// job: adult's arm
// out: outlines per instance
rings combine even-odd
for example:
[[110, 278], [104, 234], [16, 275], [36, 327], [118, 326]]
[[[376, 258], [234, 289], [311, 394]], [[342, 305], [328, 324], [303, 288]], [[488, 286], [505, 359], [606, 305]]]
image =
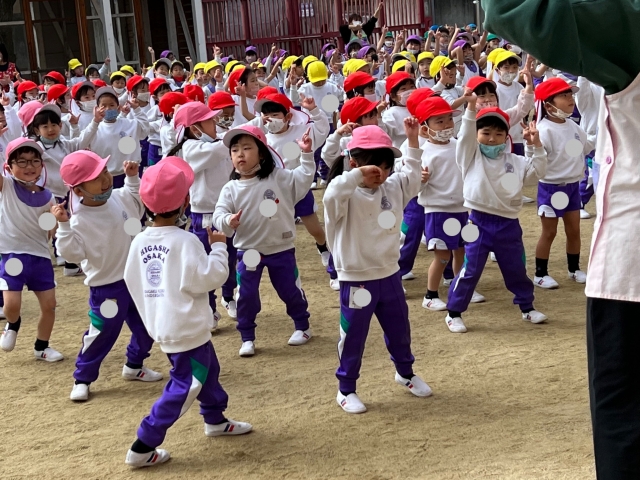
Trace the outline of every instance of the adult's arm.
[[[588, 79], [604, 88], [608, 95], [625, 89], [640, 72], [640, 55], [628, 54], [640, 50], [640, 36], [633, 30], [640, 20], [640, 2], [632, 0], [481, 0], [485, 14], [485, 28], [510, 40], [547, 65]], [[597, 32], [606, 32], [610, 41], [603, 43], [601, 34], [597, 34], [593, 26], [597, 24]]]
[[376, 16], [372, 16], [367, 22], [363, 24], [362, 29], [367, 37], [371, 36], [371, 35], [376, 27], [377, 21], [378, 20]]

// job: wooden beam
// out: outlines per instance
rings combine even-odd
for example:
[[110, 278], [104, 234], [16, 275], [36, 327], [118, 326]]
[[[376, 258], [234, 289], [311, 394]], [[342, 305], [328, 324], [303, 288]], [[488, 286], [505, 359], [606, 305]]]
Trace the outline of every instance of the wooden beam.
[[[187, 22], [185, 13], [182, 4], [182, 0], [176, 0], [176, 5], [180, 19], [181, 24], [186, 41], [190, 56], [192, 60], [196, 60], [198, 58], [196, 54], [197, 53], [194, 47], [189, 26]], [[176, 52], [174, 54], [177, 58]]]

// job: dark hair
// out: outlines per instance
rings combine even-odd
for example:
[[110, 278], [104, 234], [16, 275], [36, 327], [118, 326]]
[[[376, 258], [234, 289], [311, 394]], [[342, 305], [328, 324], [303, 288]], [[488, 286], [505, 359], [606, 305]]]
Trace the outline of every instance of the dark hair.
[[145, 78], [145, 79], [136, 84], [133, 88], [132, 93], [137, 93], [139, 88], [140, 87], [144, 84], [149, 85], [149, 80]]
[[448, 34], [446, 35], [450, 35], [450, 32], [446, 27], [442, 26], [438, 28], [438, 32]]
[[95, 87], [86, 85], [82, 87], [76, 92], [76, 96], [74, 98], [75, 101], [80, 101], [81, 97], [87, 94], [89, 90], [96, 90]]
[[348, 18], [348, 23], [351, 24], [353, 20], [357, 21], [361, 21], [363, 20], [361, 15], [357, 13], [351, 13]]
[[349, 47], [347, 51], [348, 54], [350, 54], [354, 51], [359, 51], [362, 47], [357, 43], [352, 43]]
[[157, 88], [153, 96], [157, 96], [156, 97], [161, 93], [166, 90], [171, 91], [171, 88], [169, 84], [167, 83], [163, 83]]
[[289, 113], [286, 108], [282, 105], [278, 103], [269, 101], [263, 104], [261, 109], [261, 113], [265, 114], [269, 114], [282, 113], [286, 115]]
[[36, 157], [42, 160], [42, 156], [39, 150], [29, 146], [25, 146], [17, 149], [18, 150], [13, 151], [7, 160], [7, 164], [10, 166], [15, 159], [22, 153], [34, 153]]
[[519, 67], [519, 63], [518, 60], [514, 57], [510, 57], [496, 65], [496, 69], [499, 69], [501, 65], [518, 65]]
[[99, 105], [101, 99], [105, 97], [110, 97], [113, 99], [119, 104], [119, 100], [116, 96], [111, 93], [103, 93], [97, 100], [97, 104]]
[[481, 118], [477, 121], [476, 126], [476, 131], [485, 128], [495, 128], [503, 131], [508, 134], [509, 130], [505, 125], [503, 121], [493, 116], [489, 116]]
[[347, 98], [350, 99], [356, 97], [356, 94], [360, 96], [364, 96], [365, 94], [364, 93], [365, 89], [369, 88], [370, 87], [375, 88], [375, 80], [367, 84], [357, 87], [347, 92], [346, 93]]
[[[245, 66], [244, 64], [239, 62], [239, 63], [234, 64], [230, 69], [229, 74], [235, 70], [236, 68], [240, 68]], [[232, 61], [230, 57], [229, 59], [229, 62]]]
[[403, 80], [392, 89], [389, 96], [389, 105], [392, 106], [396, 106], [396, 102], [392, 99], [393, 96], [397, 94], [398, 90], [403, 86], [408, 84], [415, 85], [414, 80], [410, 79], [412, 78], [408, 78], [404, 80]]
[[184, 131], [184, 135], [182, 140], [177, 145], [172, 148], [166, 156], [169, 157], [174, 156], [181, 150], [182, 150], [184, 144], [189, 140], [197, 140], [193, 133], [191, 132], [190, 128], [185, 128]]
[[0, 43], [0, 53], [2, 56], [3, 61], [9, 62], [9, 55], [6, 47], [4, 43]]
[[28, 135], [32, 137], [39, 137], [38, 128], [43, 125], [45, 125], [50, 122], [54, 124], [60, 125], [62, 121], [58, 114], [50, 110], [46, 110], [40, 112], [36, 114], [31, 124], [27, 127], [28, 131]]
[[[392, 169], [395, 163], [395, 157], [392, 150], [387, 148], [367, 149], [356, 148], [350, 150], [349, 155], [355, 162], [358, 167], [368, 165], [374, 165], [383, 168]], [[344, 173], [344, 168], [345, 156], [343, 155], [338, 158], [332, 166], [328, 175], [327, 180], [328, 183]]]
[[99, 76], [99, 70], [97, 68], [93, 67], [89, 67], [86, 72], [87, 77], [88, 76], [90, 75], [95, 71]]
[[4, 113], [5, 111], [5, 110], [4, 106], [0, 105], [0, 113]]
[[[260, 159], [259, 163], [261, 168], [255, 175], [260, 179], [266, 178], [272, 174], [276, 167], [272, 153], [268, 146], [257, 140], [253, 136], [246, 134], [248, 135], [238, 135], [233, 138], [229, 147], [230, 154], [231, 152], [231, 148], [237, 144], [242, 137], [252, 137], [258, 147]], [[230, 180], [239, 180], [242, 176], [234, 170], [230, 173]]]
[[497, 90], [494, 84], [493, 84], [489, 82], [486, 82], [481, 84], [473, 90], [473, 94], [474, 93], [478, 96], [482, 95], [493, 94], [497, 96]]
[[252, 68], [247, 66], [244, 70], [240, 76], [239, 81], [239, 83], [247, 84], [249, 76], [254, 73], [255, 73], [253, 69]]
[[169, 212], [161, 213], [156, 213], [152, 212], [149, 208], [145, 206], [145, 210], [146, 214], [149, 219], [149, 220], [153, 222], [157, 216], [167, 219], [180, 214], [181, 208], [183, 207], [179, 207], [179, 208]]

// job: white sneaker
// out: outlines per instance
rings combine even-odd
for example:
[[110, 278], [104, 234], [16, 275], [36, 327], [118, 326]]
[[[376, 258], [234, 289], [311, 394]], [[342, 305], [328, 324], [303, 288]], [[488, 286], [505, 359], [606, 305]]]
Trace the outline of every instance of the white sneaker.
[[155, 382], [159, 381], [163, 379], [163, 374], [159, 372], [154, 371], [144, 366], [139, 369], [133, 369], [128, 367], [124, 364], [122, 372], [122, 377], [127, 380], [134, 380], [146, 382]]
[[15, 347], [17, 335], [17, 332], [13, 330], [9, 330], [9, 323], [7, 322], [4, 330], [0, 339], [0, 348], [5, 351], [8, 352], [12, 351]]
[[66, 266], [63, 270], [63, 275], [67, 277], [73, 277], [82, 275], [83, 273], [82, 269], [80, 267], [74, 268], [66, 268]]
[[490, 257], [492, 262], [497, 262], [497, 260], [496, 256], [494, 252], [490, 252]]
[[482, 303], [486, 301], [486, 299], [485, 297], [474, 290], [470, 303]]
[[419, 376], [415, 375], [409, 380], [401, 376], [396, 372], [395, 377], [395, 381], [399, 384], [405, 386], [409, 389], [411, 393], [418, 397], [428, 397], [432, 395], [432, 391], [428, 384], [422, 380]]
[[321, 179], [320, 182], [320, 186], [325, 186], [327, 185], [327, 181], [323, 179]]
[[3, 307], [0, 307], [0, 319], [6, 319], [6, 316], [4, 314]]
[[429, 310], [434, 311], [443, 311], [447, 309], [446, 303], [438, 298], [431, 299], [424, 297], [422, 303], [422, 307]]
[[337, 402], [342, 408], [345, 412], [355, 414], [364, 413], [367, 409], [356, 394], [352, 393], [346, 396], [339, 391], [336, 398]]
[[407, 291], [405, 287], [403, 285], [402, 289], [403, 287], [403, 292], [405, 296], [407, 295]]
[[416, 278], [414, 274], [413, 275], [412, 271], [411, 271], [406, 274], [402, 276], [402, 280], [405, 281], [407, 281], [412, 280]]
[[580, 218], [583, 219], [589, 219], [593, 216], [591, 214], [584, 209], [581, 209], [580, 212]]
[[247, 341], [242, 343], [242, 345], [239, 351], [239, 355], [242, 357], [249, 357], [254, 355], [255, 353], [255, 346], [253, 341]]
[[522, 202], [525, 203], [534, 203], [535, 200], [529, 197], [523, 195], [522, 198]]
[[163, 449], [156, 449], [152, 452], [146, 453], [136, 453], [130, 450], [128, 452], [124, 463], [135, 468], [149, 467], [161, 464], [167, 462], [170, 458], [170, 453]]
[[221, 321], [222, 315], [217, 311], [216, 310], [213, 314], [213, 326], [211, 330], [212, 331], [216, 329], [217, 329], [220, 319]]
[[555, 289], [559, 287], [559, 285], [553, 278], [548, 275], [547, 276], [541, 277], [534, 276], [534, 285], [535, 285], [541, 288], [548, 289]]
[[89, 385], [83, 384], [74, 384], [70, 397], [71, 400], [77, 402], [83, 402], [88, 400], [89, 396]]
[[542, 323], [548, 319], [548, 317], [542, 313], [535, 310], [530, 311], [532, 312], [526, 313], [522, 313], [522, 317], [524, 321], [528, 321], [534, 324], [537, 324]]
[[310, 328], [304, 331], [298, 330], [294, 331], [294, 332], [288, 341], [288, 344], [292, 346], [298, 346], [306, 344], [312, 336], [312, 332]]
[[57, 266], [64, 266], [66, 262], [66, 261], [63, 257], [59, 256], [57, 257], [56, 258], [56, 262]]
[[443, 282], [443, 286], [449, 287], [453, 281], [453, 279], [444, 279]]
[[329, 261], [331, 254], [329, 251], [325, 251], [320, 254], [321, 256], [321, 260], [324, 267], [326, 267], [329, 265]]
[[227, 310], [227, 313], [230, 318], [237, 319], [237, 304], [235, 300], [231, 300], [230, 302], [226, 302], [223, 298], [221, 302], [221, 303], [223, 307]]
[[330, 288], [335, 291], [339, 291], [340, 289], [339, 279], [331, 279], [330, 282]]
[[317, 188], [317, 182], [313, 182], [311, 185], [311, 190], [316, 190]]
[[248, 433], [254, 429], [250, 423], [234, 421], [235, 420], [229, 420], [221, 424], [215, 425], [205, 424], [205, 435], [209, 437], [223, 436], [236, 435], [240, 435]]
[[587, 275], [585, 272], [578, 270], [574, 272], [568, 272], [568, 277], [573, 280], [578, 284], [582, 284], [586, 283]]
[[64, 359], [64, 357], [61, 353], [50, 347], [48, 347], [42, 351], [38, 351], [34, 349], [34, 355], [37, 360], [42, 360], [47, 362], [51, 362], [51, 363], [60, 361]]
[[451, 318], [448, 314], [445, 320], [447, 325], [449, 329], [452, 333], [463, 333], [467, 332], [467, 329], [463, 322], [461, 317]]

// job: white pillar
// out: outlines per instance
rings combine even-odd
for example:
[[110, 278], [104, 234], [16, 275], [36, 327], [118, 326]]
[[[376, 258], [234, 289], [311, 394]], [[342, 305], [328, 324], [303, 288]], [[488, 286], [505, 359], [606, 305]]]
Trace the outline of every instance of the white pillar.
[[101, 0], [104, 18], [105, 36], [107, 43], [109, 57], [111, 61], [110, 72], [115, 72], [119, 69], [115, 43], [110, 0]]
[[195, 31], [196, 50], [198, 55], [198, 59], [194, 59], [194, 63], [201, 62], [206, 62], [208, 59], [206, 43], [202, 0], [192, 0], [192, 6]]

